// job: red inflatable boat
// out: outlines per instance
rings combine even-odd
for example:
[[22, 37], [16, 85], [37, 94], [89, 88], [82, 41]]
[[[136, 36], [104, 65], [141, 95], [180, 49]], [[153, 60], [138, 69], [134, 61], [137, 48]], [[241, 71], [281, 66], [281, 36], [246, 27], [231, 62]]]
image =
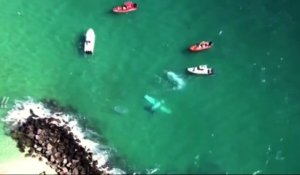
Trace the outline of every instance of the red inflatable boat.
[[190, 51], [195, 52], [203, 51], [211, 48], [213, 44], [212, 44], [211, 40], [210, 42], [202, 41], [201, 43], [193, 45], [189, 48]]
[[125, 13], [137, 10], [137, 4], [130, 1], [126, 2], [125, 1], [124, 5], [115, 7], [113, 8], [113, 12], [118, 13]]

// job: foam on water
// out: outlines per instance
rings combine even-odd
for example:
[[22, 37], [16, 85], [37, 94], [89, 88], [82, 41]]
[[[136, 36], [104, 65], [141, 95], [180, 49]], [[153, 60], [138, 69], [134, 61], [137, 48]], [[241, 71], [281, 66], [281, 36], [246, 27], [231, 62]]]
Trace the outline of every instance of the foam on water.
[[258, 170], [254, 172], [253, 171], [252, 175], [256, 175], [261, 173], [261, 170]]
[[[0, 55], [2, 80], [0, 91], [11, 98], [7, 106], [9, 110], [14, 98], [22, 98], [28, 95], [40, 98], [47, 97], [57, 98], [77, 108], [89, 120], [102, 123], [94, 123], [95, 130], [100, 131], [102, 126], [106, 126], [105, 137], [132, 166], [133, 171], [141, 172], [150, 167], [156, 162], [160, 165], [158, 173], [167, 173], [202, 172], [206, 165], [201, 164], [204, 160], [199, 161], [199, 167], [194, 167], [192, 158], [197, 154], [204, 155], [213, 162], [221, 162], [220, 168], [232, 173], [250, 174], [260, 168], [265, 173], [295, 173], [300, 171], [298, 160], [300, 156], [299, 147], [299, 113], [300, 82], [297, 76], [300, 70], [296, 68], [300, 61], [297, 57], [299, 40], [297, 40], [299, 25], [297, 7], [300, 1], [234, 1], [148, 1], [137, 1], [143, 8], [139, 11], [121, 16], [110, 13], [112, 7], [116, 5], [116, 1], [93, 0], [87, 1], [42, 1], [34, 0], [26, 4], [21, 1], [2, 1], [1, 25], [2, 48], [6, 49]], [[148, 114], [141, 108], [136, 107], [143, 102], [140, 97], [147, 92], [172, 102], [171, 107], [177, 111], [169, 118], [156, 117], [149, 119]], [[87, 27], [93, 27], [99, 39], [96, 43], [95, 54], [91, 57], [85, 57], [80, 46], [81, 37]], [[185, 68], [200, 64], [212, 64], [219, 74], [213, 77], [185, 76]], [[276, 148], [269, 157], [270, 163], [264, 170], [266, 157], [261, 154], [261, 148], [267, 148], [268, 144], [275, 144], [282, 136], [287, 136], [281, 148], [285, 161], [274, 161]], [[211, 50], [199, 53], [190, 53], [187, 48], [190, 44], [206, 39], [213, 40], [216, 45]], [[177, 85], [169, 80], [164, 70], [169, 70], [181, 76], [188, 86], [176, 91]], [[113, 109], [115, 105], [125, 105], [129, 113], [120, 116], [126, 117], [119, 120], [117, 112]], [[9, 157], [9, 153], [4, 152], [6, 145], [1, 143], [0, 157]], [[234, 149], [234, 142], [240, 143], [238, 149]], [[256, 126], [243, 129], [244, 124]], [[39, 45], [41, 38], [48, 38], [43, 41], [43, 46]], [[272, 22], [270, 18], [277, 18], [280, 22]], [[4, 136], [0, 134], [0, 140], [4, 140]], [[212, 129], [216, 136], [211, 137]], [[249, 69], [244, 68], [249, 64]]]
[[186, 84], [184, 80], [180, 76], [175, 73], [171, 71], [167, 71], [166, 73], [169, 80], [175, 84], [176, 86], [172, 88], [175, 90], [179, 90], [183, 88]]
[[70, 127], [72, 133], [73, 133], [74, 137], [80, 140], [79, 144], [87, 150], [92, 152], [94, 160], [98, 160], [98, 168], [103, 171], [110, 174], [121, 174], [125, 173], [121, 169], [115, 168], [110, 169], [104, 166], [108, 160], [109, 156], [109, 152], [103, 149], [99, 143], [91, 140], [86, 137], [89, 133], [94, 131], [87, 130], [84, 133], [78, 122], [75, 118], [76, 117], [65, 113], [51, 113], [51, 111], [45, 107], [41, 102], [35, 102], [31, 99], [23, 101], [16, 101], [15, 105], [8, 112], [6, 116], [3, 120], [7, 125], [10, 129], [14, 129], [22, 124], [31, 116], [30, 111], [31, 110], [38, 116], [41, 118], [55, 118], [63, 121], [59, 123], [57, 122], [52, 122], [58, 126], [62, 126], [66, 124]]
[[152, 168], [154, 169], [149, 169], [145, 170], [148, 172], [145, 174], [152, 174], [156, 173], [159, 169], [160, 168]]
[[128, 109], [125, 108], [125, 107], [118, 105], [116, 105], [116, 107], [115, 105], [113, 109], [117, 114], [122, 115], [127, 114], [128, 113]]

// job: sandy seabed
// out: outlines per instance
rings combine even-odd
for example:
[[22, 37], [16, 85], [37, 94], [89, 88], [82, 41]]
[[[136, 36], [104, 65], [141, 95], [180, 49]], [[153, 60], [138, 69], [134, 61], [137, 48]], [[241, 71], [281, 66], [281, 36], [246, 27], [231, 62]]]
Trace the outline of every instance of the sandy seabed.
[[17, 159], [13, 160], [8, 160], [10, 161], [0, 163], [0, 174], [39, 174], [43, 172], [44, 172], [47, 174], [57, 174], [54, 169], [53, 169], [48, 165], [46, 163], [45, 159], [44, 159], [41, 161], [38, 160], [38, 158], [28, 157], [18, 157]]

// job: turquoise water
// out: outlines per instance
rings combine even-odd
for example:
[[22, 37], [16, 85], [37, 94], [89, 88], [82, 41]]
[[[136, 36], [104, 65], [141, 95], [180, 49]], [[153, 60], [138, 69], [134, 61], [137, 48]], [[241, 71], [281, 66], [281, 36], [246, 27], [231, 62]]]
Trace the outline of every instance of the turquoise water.
[[[0, 46], [1, 76], [0, 96], [10, 96], [9, 106], [13, 105], [13, 100], [19, 100], [29, 96], [37, 100], [44, 98], [55, 98], [63, 104], [73, 106], [81, 116], [85, 116], [89, 126], [95, 131], [101, 133], [106, 139], [108, 145], [118, 153], [134, 171], [140, 172], [152, 168], [159, 168], [158, 173], [214, 173], [218, 172], [239, 173], [252, 173], [258, 170], [264, 173], [295, 173], [300, 171], [299, 156], [300, 121], [298, 117], [300, 110], [300, 91], [298, 50], [300, 30], [298, 9], [300, 2], [279, 0], [257, 0], [249, 2], [239, 0], [207, 1], [190, 0], [186, 1], [136, 1], [139, 5], [139, 11], [117, 16], [111, 12], [112, 7], [124, 1], [86, 0], [88, 1], [70, 0], [61, 1], [55, 0], [47, 2], [35, 0], [29, 2], [0, 0], [2, 7], [0, 15]], [[160, 99], [164, 99], [173, 112], [171, 116], [161, 113], [150, 114], [144, 108], [146, 103], [143, 97], [145, 93]], [[90, 26], [94, 29], [97, 37], [94, 56], [83, 55], [80, 42], [84, 33]], [[12, 141], [1, 132], [0, 139], [1, 144], [0, 157], [2, 161], [13, 158], [17, 153]], [[214, 68], [215, 75], [202, 77], [186, 75], [185, 68], [205, 63]], [[188, 46], [202, 40], [214, 40], [214, 47], [206, 52], [193, 54], [187, 51]], [[181, 90], [174, 91], [164, 71], [172, 71], [182, 76], [186, 82], [186, 86]], [[112, 109], [118, 105], [129, 111], [126, 115], [117, 115]], [[5, 111], [9, 109], [1, 109], [1, 117], [5, 117]]]

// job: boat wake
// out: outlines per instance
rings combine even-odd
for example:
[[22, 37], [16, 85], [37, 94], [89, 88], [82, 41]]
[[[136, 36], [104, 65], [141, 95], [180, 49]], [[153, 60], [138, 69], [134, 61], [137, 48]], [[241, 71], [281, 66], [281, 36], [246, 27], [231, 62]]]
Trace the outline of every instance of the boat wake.
[[154, 168], [152, 169], [147, 169], [146, 171], [147, 173], [145, 174], [152, 174], [156, 173], [159, 169], [160, 168]]
[[171, 71], [166, 71], [167, 78], [175, 85], [173, 88], [173, 90], [179, 90], [184, 88], [186, 84], [183, 78], [182, 78], [178, 75], [175, 73]]
[[103, 145], [96, 141], [91, 140], [90, 135], [95, 135], [95, 132], [89, 129], [83, 129], [80, 125], [77, 119], [77, 116], [66, 113], [59, 111], [53, 111], [46, 107], [46, 105], [40, 102], [36, 102], [32, 99], [28, 99], [23, 101], [15, 101], [15, 104], [12, 108], [3, 119], [4, 124], [5, 123], [9, 130], [13, 130], [19, 127], [26, 122], [29, 117], [34, 113], [34, 116], [38, 116], [40, 118], [51, 118], [56, 120], [54, 121], [61, 121], [54, 123], [58, 126], [64, 127], [66, 124], [72, 133], [73, 133], [74, 137], [80, 140], [80, 145], [88, 151], [93, 154], [93, 159], [98, 161], [97, 168], [98, 166], [99, 170], [105, 172], [109, 174], [124, 174], [125, 172], [120, 169], [112, 167], [108, 167], [108, 163], [110, 155], [110, 153], [107, 148]]

